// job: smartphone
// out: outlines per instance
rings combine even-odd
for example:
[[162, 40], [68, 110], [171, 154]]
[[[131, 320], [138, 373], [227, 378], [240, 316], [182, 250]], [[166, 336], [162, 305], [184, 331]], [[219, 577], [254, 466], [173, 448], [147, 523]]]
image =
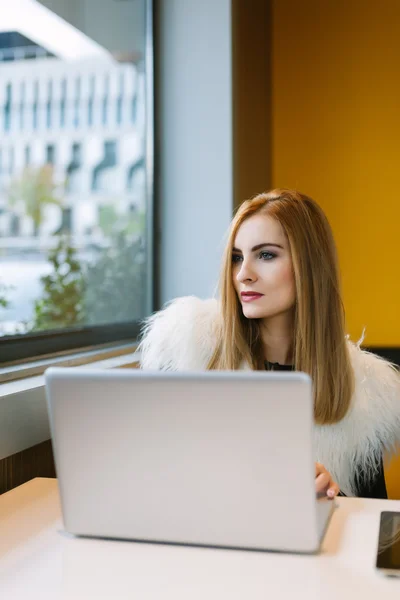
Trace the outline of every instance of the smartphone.
[[377, 558], [376, 563], [376, 568], [386, 575], [391, 576], [400, 577], [400, 512], [381, 511]]

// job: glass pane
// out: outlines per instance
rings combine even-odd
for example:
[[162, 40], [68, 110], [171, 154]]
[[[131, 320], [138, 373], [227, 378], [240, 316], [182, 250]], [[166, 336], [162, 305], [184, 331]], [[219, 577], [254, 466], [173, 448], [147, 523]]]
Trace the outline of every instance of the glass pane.
[[147, 240], [148, 205], [147, 201], [146, 136], [153, 134], [146, 129], [146, 91], [145, 48], [153, 40], [145, 40], [146, 0], [22, 0], [14, 6], [8, 2], [0, 26], [0, 336], [139, 320], [149, 312], [148, 251], [152, 240]]

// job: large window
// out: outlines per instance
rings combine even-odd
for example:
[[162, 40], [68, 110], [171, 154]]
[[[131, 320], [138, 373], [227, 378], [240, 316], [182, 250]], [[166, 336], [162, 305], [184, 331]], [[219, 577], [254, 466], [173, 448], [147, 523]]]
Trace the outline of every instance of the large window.
[[1, 18], [0, 30], [0, 362], [136, 336], [139, 321], [152, 309], [152, 139], [152, 25], [150, 0], [22, 0], [14, 6], [7, 0], [0, 0]]

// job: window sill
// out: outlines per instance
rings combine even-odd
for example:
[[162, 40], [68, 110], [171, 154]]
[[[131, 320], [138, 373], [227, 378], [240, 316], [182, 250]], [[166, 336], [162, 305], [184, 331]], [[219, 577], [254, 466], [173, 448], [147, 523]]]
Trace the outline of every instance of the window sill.
[[30, 378], [38, 375], [42, 375], [47, 368], [51, 366], [83, 366], [87, 364], [91, 364], [96, 367], [98, 363], [104, 363], [104, 368], [107, 368], [107, 360], [115, 359], [114, 363], [110, 363], [110, 366], [124, 366], [125, 361], [131, 362], [137, 360], [134, 356], [137, 347], [137, 343], [131, 343], [125, 344], [120, 342], [116, 345], [109, 345], [95, 347], [92, 349], [85, 348], [69, 352], [60, 353], [49, 356], [39, 357], [35, 360], [10, 363], [0, 368], [0, 389], [2, 384], [16, 380]]
[[[3, 378], [0, 388], [0, 460], [6, 457], [49, 439], [50, 433], [45, 395], [44, 370], [51, 365], [105, 368], [136, 367], [139, 361], [139, 355], [136, 351], [136, 344], [129, 345], [93, 351], [87, 353], [83, 352], [72, 355], [36, 361], [27, 365], [19, 365], [18, 377], [9, 375], [12, 371], [8, 367], [8, 373], [1, 373], [7, 369], [1, 369], [0, 374]], [[3, 377], [8, 377], [7, 381]]]

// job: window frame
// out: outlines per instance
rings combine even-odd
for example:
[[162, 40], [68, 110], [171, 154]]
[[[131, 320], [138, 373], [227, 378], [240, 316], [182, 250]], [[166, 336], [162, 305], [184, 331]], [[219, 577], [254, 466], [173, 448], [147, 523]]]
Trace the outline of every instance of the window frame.
[[[69, 329], [59, 329], [23, 334], [0, 337], [0, 366], [6, 363], [32, 360], [45, 355], [47, 356], [64, 351], [73, 351], [100, 345], [137, 340], [140, 333], [142, 318], [125, 322], [112, 322], [102, 325], [81, 326]], [[154, 193], [154, 151], [155, 129], [154, 109], [155, 105], [154, 97], [155, 89], [154, 79], [155, 75], [154, 61], [155, 29], [154, 24], [155, 4], [154, 0], [145, 0], [145, 46], [144, 50], [146, 99], [146, 137], [144, 158], [146, 183], [145, 188], [146, 212], [146, 282], [147, 314], [151, 313], [156, 305], [158, 287], [154, 281], [157, 274], [157, 267], [155, 258], [157, 253], [155, 246], [157, 242], [157, 209]]]

